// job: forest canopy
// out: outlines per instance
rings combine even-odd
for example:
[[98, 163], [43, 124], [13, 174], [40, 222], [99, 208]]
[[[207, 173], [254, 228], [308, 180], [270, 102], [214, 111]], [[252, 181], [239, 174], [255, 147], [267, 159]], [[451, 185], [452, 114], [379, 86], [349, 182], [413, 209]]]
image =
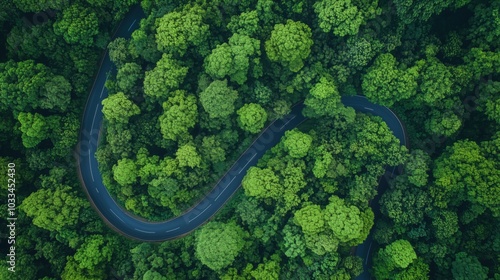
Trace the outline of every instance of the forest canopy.
[[[206, 1], [202, 0], [52, 1], [5, 0], [0, 15], [2, 50], [0, 54], [0, 197], [8, 198], [9, 162], [16, 165], [17, 236], [16, 241], [16, 274], [7, 270], [8, 262], [0, 263], [0, 279], [353, 279], [366, 272], [378, 279], [500, 279], [500, 56], [500, 1], [462, 0], [340, 0], [284, 0]], [[212, 219], [194, 232], [176, 240], [154, 243], [132, 241], [110, 229], [93, 209], [80, 184], [75, 155], [82, 117], [102, 56], [108, 53], [114, 68], [106, 74], [107, 96], [100, 104], [104, 118], [96, 155], [105, 187], [124, 209], [142, 218], [157, 222], [178, 216], [202, 198], [266, 126], [288, 114], [294, 105], [303, 102], [306, 121], [288, 132], [245, 175], [240, 189]], [[381, 118], [342, 105], [342, 96], [364, 95], [370, 102], [389, 107], [399, 118], [407, 131], [408, 147], [401, 144]], [[113, 35], [129, 11], [145, 13], [125, 38]], [[355, 255], [355, 247], [372, 240], [371, 257]], [[3, 224], [8, 224], [6, 208], [0, 214]]]

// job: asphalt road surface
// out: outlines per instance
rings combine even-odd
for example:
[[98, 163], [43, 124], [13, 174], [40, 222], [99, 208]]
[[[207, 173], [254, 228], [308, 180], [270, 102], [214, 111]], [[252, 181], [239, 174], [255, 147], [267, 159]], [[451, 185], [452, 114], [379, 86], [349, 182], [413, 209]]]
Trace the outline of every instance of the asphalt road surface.
[[[117, 232], [134, 239], [151, 242], [175, 239], [191, 232], [206, 222], [220, 210], [239, 188], [242, 180], [248, 169], [256, 164], [266, 151], [271, 148], [279, 142], [285, 131], [292, 129], [306, 119], [302, 114], [303, 104], [299, 104], [292, 108], [292, 112], [280, 120], [275, 121], [265, 128], [251, 146], [247, 149], [207, 195], [189, 210], [176, 218], [161, 222], [149, 222], [130, 213], [116, 203], [103, 184], [95, 155], [101, 126], [103, 118], [101, 101], [108, 95], [105, 83], [109, 73], [115, 71], [114, 66], [106, 52], [102, 59], [100, 67], [86, 105], [82, 121], [79, 144], [77, 148], [78, 168], [83, 187], [91, 203], [105, 222]], [[406, 145], [405, 131], [403, 126], [395, 114], [386, 107], [371, 103], [365, 97], [359, 96], [342, 97], [343, 104], [352, 107], [359, 112], [367, 113], [381, 117], [400, 141], [402, 145]], [[144, 17], [144, 13], [139, 6], [134, 6], [116, 30], [114, 37], [129, 38], [131, 34], [139, 25], [140, 20]], [[355, 250], [357, 255], [367, 260], [372, 246], [371, 236]], [[369, 279], [369, 274], [365, 273], [357, 279]], [[368, 262], [364, 262], [365, 270]]]

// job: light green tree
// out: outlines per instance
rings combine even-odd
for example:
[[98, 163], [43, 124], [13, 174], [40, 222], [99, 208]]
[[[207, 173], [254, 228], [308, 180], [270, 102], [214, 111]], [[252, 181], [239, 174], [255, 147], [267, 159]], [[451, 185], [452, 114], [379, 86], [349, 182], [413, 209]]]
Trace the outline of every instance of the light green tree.
[[152, 97], [161, 98], [165, 98], [170, 95], [171, 91], [177, 89], [184, 79], [188, 71], [188, 67], [184, 67], [177, 61], [173, 59], [171, 55], [163, 54], [160, 60], [156, 63], [156, 67], [150, 71], [146, 71], [145, 75], [144, 84], [144, 93]]
[[195, 254], [200, 261], [211, 269], [217, 271], [218, 271], [232, 264], [234, 260], [243, 248], [245, 243], [245, 238], [249, 235], [239, 226], [233, 222], [227, 224], [218, 222], [211, 222], [204, 226], [196, 233]]
[[118, 160], [117, 164], [114, 165], [112, 169], [113, 171], [113, 177], [121, 186], [125, 186], [133, 184], [137, 181], [138, 173], [137, 167], [134, 161], [130, 159], [125, 158], [123, 159]]
[[101, 235], [89, 235], [85, 240], [83, 244], [77, 250], [74, 256], [75, 261], [76, 261], [81, 269], [85, 269], [92, 270], [100, 264], [105, 263], [110, 261], [113, 253], [113, 248], [109, 247], [109, 242]]
[[25, 113], [21, 112], [18, 116], [18, 119], [21, 125], [19, 129], [22, 133], [22, 140], [24, 147], [28, 148], [32, 148], [38, 145], [42, 141], [46, 139], [50, 136], [50, 125], [45, 117], [37, 113], [34, 114], [30, 113]]
[[293, 130], [285, 132], [285, 136], [283, 142], [285, 149], [289, 153], [291, 157], [297, 158], [301, 158], [306, 156], [312, 144], [312, 137], [306, 133], [301, 132], [297, 129], [293, 129]]
[[196, 149], [196, 147], [190, 144], [186, 144], [178, 148], [176, 155], [176, 159], [178, 160], [179, 164], [180, 167], [184, 167], [187, 166], [192, 168], [197, 167], [199, 166], [201, 162], [201, 158]]
[[315, 3], [313, 7], [315, 12], [318, 16], [319, 26], [325, 32], [331, 32], [337, 36], [356, 35], [358, 32], [361, 25], [364, 21], [362, 13], [350, 0], [343, 0], [339, 1], [333, 0], [322, 0]]
[[33, 219], [33, 224], [44, 229], [51, 231], [60, 231], [63, 227], [76, 225], [78, 221], [80, 211], [85, 204], [84, 200], [76, 196], [75, 192], [69, 186], [59, 185], [54, 190], [50, 189], [40, 189], [32, 193], [21, 202], [20, 209]]
[[119, 92], [109, 96], [105, 99], [102, 102], [103, 107], [102, 111], [106, 119], [112, 122], [123, 123], [128, 123], [129, 117], [140, 114], [140, 110], [138, 106], [131, 101], [125, 96], [123, 92]]
[[201, 7], [194, 7], [189, 10], [169, 12], [158, 20], [158, 26], [156, 30], [156, 40], [159, 50], [166, 53], [184, 55], [189, 46], [199, 46], [205, 41], [209, 34], [209, 26], [203, 22], [203, 18], [202, 16], [204, 12]]
[[263, 169], [256, 167], [252, 167], [248, 169], [247, 173], [243, 179], [242, 184], [246, 195], [255, 197], [260, 198], [270, 198], [277, 199], [281, 197], [283, 191], [278, 178], [270, 168]]
[[264, 125], [267, 120], [267, 114], [265, 110], [258, 104], [252, 103], [248, 103], [250, 104], [246, 104], [237, 111], [238, 117], [238, 122], [241, 128], [251, 133], [256, 133], [261, 131]]
[[281, 63], [292, 71], [297, 73], [304, 65], [304, 61], [310, 54], [313, 43], [311, 30], [309, 26], [299, 21], [287, 20], [286, 24], [277, 24], [275, 25], [270, 38], [265, 43], [265, 49], [268, 56], [271, 61], [276, 61]]
[[234, 103], [238, 97], [237, 91], [232, 89], [231, 87], [227, 85], [227, 80], [219, 81], [221, 80], [215, 80], [203, 91], [200, 94], [200, 101], [202, 105], [206, 112], [208, 112], [211, 118], [223, 118], [228, 116], [234, 112]]
[[417, 84], [418, 70], [416, 67], [405, 70], [398, 69], [396, 63], [396, 58], [390, 54], [382, 54], [377, 57], [373, 65], [367, 69], [367, 73], [362, 78], [362, 88], [365, 95], [371, 100], [377, 103], [387, 106], [392, 106], [395, 102], [409, 98], [415, 95], [417, 91]]
[[294, 222], [301, 227], [303, 232], [306, 234], [310, 234], [314, 235], [324, 230], [324, 222], [325, 218], [323, 216], [323, 211], [319, 205], [309, 205], [300, 209], [294, 213]]
[[207, 73], [216, 79], [222, 79], [228, 76], [233, 81], [241, 85], [246, 82], [250, 66], [257, 67], [260, 61], [257, 56], [260, 56], [260, 44], [259, 40], [254, 39], [245, 35], [235, 34], [229, 38], [229, 43], [224, 43], [216, 47], [211, 54], [206, 57], [205, 62], [205, 68]]
[[62, 35], [66, 42], [70, 44], [77, 43], [85, 46], [89, 46], [93, 44], [94, 36], [99, 33], [98, 24], [99, 24], [97, 15], [88, 8], [85, 8], [79, 4], [74, 4], [63, 10], [61, 18], [54, 23], [54, 32], [58, 35]]
[[163, 107], [164, 113], [159, 117], [161, 132], [164, 138], [172, 140], [186, 139], [190, 138], [188, 130], [195, 126], [198, 115], [196, 97], [193, 95], [181, 90], [177, 90], [172, 93], [172, 96], [168, 98], [167, 102], [163, 102]]

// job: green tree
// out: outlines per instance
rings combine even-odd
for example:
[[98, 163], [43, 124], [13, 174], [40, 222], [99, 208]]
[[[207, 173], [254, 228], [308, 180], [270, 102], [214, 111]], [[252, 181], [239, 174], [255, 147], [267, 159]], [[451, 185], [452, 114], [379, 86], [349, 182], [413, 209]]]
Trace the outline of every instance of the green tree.
[[434, 106], [446, 97], [450, 96], [453, 92], [452, 88], [453, 82], [451, 73], [447, 66], [446, 66], [436, 58], [428, 58], [427, 60], [418, 62], [419, 67], [421, 67], [421, 73], [418, 79], [419, 91], [416, 96], [416, 100], [421, 101], [429, 105]]
[[42, 141], [46, 139], [50, 136], [50, 127], [49, 123], [45, 117], [37, 113], [34, 114], [30, 113], [25, 113], [21, 112], [18, 116], [18, 119], [21, 125], [19, 129], [22, 133], [22, 140], [24, 147], [28, 148], [32, 148], [38, 145]]
[[86, 238], [84, 243], [77, 250], [74, 256], [74, 260], [78, 263], [78, 266], [82, 269], [94, 270], [99, 264], [103, 264], [107, 262], [111, 261], [112, 253], [112, 249], [109, 245], [109, 241], [108, 241], [101, 235], [91, 235]]
[[237, 111], [238, 117], [238, 122], [241, 128], [251, 133], [258, 133], [263, 129], [264, 125], [267, 120], [267, 114], [265, 110], [258, 104], [252, 103], [248, 103], [250, 104], [246, 104]]
[[219, 81], [221, 80], [215, 80], [203, 91], [200, 94], [200, 101], [205, 111], [209, 113], [210, 118], [223, 118], [228, 116], [233, 113], [235, 109], [234, 104], [238, 97], [238, 92], [234, 90], [229, 86], [227, 84], [227, 80]]
[[163, 54], [160, 60], [156, 63], [156, 67], [150, 71], [146, 71], [145, 75], [144, 84], [144, 93], [149, 96], [159, 98], [164, 98], [170, 95], [173, 90], [177, 89], [184, 79], [188, 71], [188, 67], [184, 67], [177, 61], [173, 59], [171, 55]]
[[338, 36], [355, 35], [358, 33], [360, 27], [364, 20], [362, 13], [359, 10], [357, 6], [353, 5], [350, 0], [334, 1], [336, 0], [323, 0], [316, 2], [313, 6], [318, 18], [320, 28], [325, 32], [334, 32], [332, 33]]
[[257, 268], [250, 273], [254, 279], [262, 280], [266, 279], [267, 280], [278, 280], [279, 278], [281, 267], [279, 262], [274, 260], [269, 260], [258, 265]]
[[226, 158], [226, 152], [222, 145], [221, 141], [215, 136], [208, 136], [203, 138], [201, 147], [200, 152], [202, 156], [210, 162], [214, 163], [223, 162]]
[[23, 201], [20, 206], [20, 209], [33, 219], [33, 224], [41, 228], [51, 231], [59, 231], [66, 226], [73, 226], [77, 224], [80, 211], [85, 204], [84, 200], [76, 196], [76, 193], [68, 186], [60, 185], [52, 189], [40, 189], [32, 193], [26, 198]]
[[123, 158], [125, 159], [122, 159], [118, 160], [117, 164], [114, 165], [112, 169], [113, 171], [113, 177], [121, 186], [125, 186], [133, 184], [137, 181], [138, 174], [136, 173], [138, 172], [137, 167], [135, 162], [131, 159]]
[[276, 61], [281, 63], [292, 71], [297, 73], [304, 65], [304, 61], [309, 55], [311, 51], [311, 46], [313, 45], [312, 34], [310, 27], [300, 21], [287, 20], [286, 24], [276, 24], [271, 34], [271, 37], [265, 43], [265, 49], [268, 56], [271, 61]]
[[428, 154], [421, 150], [417, 149], [412, 151], [410, 156], [405, 164], [405, 171], [408, 175], [408, 181], [414, 185], [419, 187], [423, 187], [427, 184], [429, 175], [428, 173], [430, 168], [429, 167], [431, 160]]
[[371, 219], [371, 224], [368, 220], [366, 224], [362, 213], [356, 206], [347, 206], [342, 199], [335, 196], [330, 198], [331, 202], [326, 206], [324, 215], [327, 224], [332, 231], [334, 236], [341, 242], [346, 243], [351, 242], [355, 242], [355, 244], [360, 244], [368, 235], [370, 229], [366, 230], [367, 225], [371, 228], [373, 224], [373, 213]]
[[285, 132], [285, 136], [283, 142], [285, 149], [289, 153], [291, 157], [296, 158], [301, 158], [306, 156], [312, 144], [312, 140], [313, 140], [311, 136], [298, 130], [299, 129], [293, 129], [293, 130]]
[[438, 1], [426, 0], [422, 1], [408, 0], [395, 0], [394, 3], [399, 20], [405, 24], [410, 24], [416, 21], [427, 21], [432, 15], [436, 15], [440, 13], [447, 8], [459, 8], [467, 4], [470, 0], [446, 0]]
[[301, 227], [303, 232], [306, 234], [316, 234], [324, 230], [324, 222], [325, 218], [323, 217], [323, 213], [319, 205], [309, 205], [300, 209], [294, 213], [294, 222]]
[[218, 79], [222, 79], [228, 76], [233, 81], [241, 85], [245, 83], [247, 79], [249, 69], [251, 65], [255, 68], [259, 65], [259, 60], [256, 56], [260, 55], [260, 44], [259, 40], [254, 39], [245, 35], [235, 34], [229, 38], [229, 43], [224, 43], [216, 47], [211, 54], [206, 57], [205, 62], [205, 68], [207, 73], [213, 78]]
[[198, 153], [195, 146], [194, 146], [190, 144], [186, 144], [178, 148], [176, 155], [176, 159], [178, 160], [180, 168], [181, 167], [183, 167], [187, 166], [192, 168], [197, 167], [199, 166], [201, 162], [201, 158]]
[[283, 191], [278, 178], [270, 168], [263, 169], [256, 167], [252, 167], [248, 169], [246, 176], [242, 179], [242, 185], [245, 191], [246, 195], [255, 197], [260, 198], [270, 198], [277, 199], [281, 196]]
[[85, 8], [79, 4], [74, 4], [63, 10], [62, 17], [54, 23], [54, 32], [58, 35], [62, 35], [65, 41], [70, 44], [74, 43], [78, 43], [84, 46], [89, 46], [93, 44], [94, 36], [99, 33], [98, 26], [99, 22], [98, 21], [97, 15], [88, 8]]
[[124, 38], [120, 37], [115, 39], [108, 44], [108, 51], [110, 59], [114, 64], [120, 68], [129, 60], [131, 59], [131, 56], [128, 49], [128, 41]]
[[156, 32], [156, 40], [159, 50], [166, 53], [175, 53], [180, 55], [184, 55], [189, 46], [200, 46], [207, 38], [209, 34], [209, 26], [203, 22], [203, 13], [204, 13], [200, 7], [194, 7], [189, 10], [185, 10], [181, 12], [174, 11], [166, 14], [158, 20], [158, 26]]
[[163, 102], [163, 107], [164, 113], [159, 117], [161, 132], [165, 139], [176, 140], [189, 138], [188, 128], [193, 128], [196, 123], [198, 115], [196, 100], [195, 96], [187, 93], [181, 90], [177, 90], [172, 93], [172, 96], [168, 98], [167, 102]]
[[62, 0], [42, 0], [38, 1], [30, 0], [12, 0], [13, 4], [19, 9], [25, 12], [38, 12], [45, 11], [49, 9], [54, 9], [61, 10], [65, 7], [67, 2], [66, 2]]
[[259, 22], [258, 12], [255, 10], [247, 12], [244, 12], [237, 16], [232, 16], [230, 21], [226, 27], [234, 34], [238, 34], [245, 35], [251, 37], [258, 34], [261, 29]]
[[71, 255], [66, 258], [68, 259], [63, 272], [61, 275], [61, 279], [66, 280], [97, 280], [101, 279], [105, 276], [105, 272], [103, 268], [89, 270], [87, 269], [82, 269], [74, 259]]
[[464, 252], [460, 252], [456, 254], [455, 259], [452, 263], [452, 272], [454, 280], [483, 280], [488, 279], [488, 268], [481, 265], [479, 261], [476, 256], [471, 256]]
[[122, 123], [127, 124], [130, 117], [140, 114], [140, 110], [138, 106], [128, 99], [123, 92], [121, 92], [114, 94], [110, 95], [105, 99], [102, 102], [103, 107], [102, 111], [106, 119], [112, 122]]
[[62, 111], [66, 110], [70, 102], [70, 95], [72, 88], [71, 84], [62, 76], [54, 75], [49, 67], [45, 66], [44, 64], [36, 63], [32, 60], [27, 60], [18, 62], [10, 61], [0, 64], [0, 109], [11, 110], [16, 113], [23, 111], [26, 112], [39, 108], [44, 109]]
[[373, 271], [376, 279], [391, 279], [394, 273], [406, 268], [416, 260], [417, 256], [412, 246], [408, 241], [403, 239], [399, 239], [386, 246], [386, 247], [378, 251], [374, 258]]
[[232, 264], [235, 259], [243, 248], [245, 243], [245, 238], [249, 235], [243, 229], [234, 222], [230, 223], [210, 222], [199, 230], [196, 234], [195, 254], [200, 261], [211, 269], [217, 271], [218, 271]]
[[333, 82], [323, 76], [317, 84], [310, 90], [310, 94], [306, 98], [304, 103], [307, 107], [305, 108], [303, 112], [306, 116], [311, 117], [332, 116], [337, 114], [343, 107], [341, 103], [340, 94], [337, 87]]
[[393, 183], [393, 185], [391, 189], [384, 192], [380, 200], [381, 208], [381, 212], [392, 220], [395, 224], [393, 230], [400, 233], [406, 230], [408, 226], [413, 226], [420, 225], [424, 220], [424, 214], [431, 211], [431, 205], [432, 201], [430, 196], [427, 191], [415, 187], [407, 183], [404, 178], [397, 178]]
[[118, 86], [122, 91], [129, 92], [133, 89], [144, 76], [141, 66], [135, 63], [126, 63], [118, 69], [116, 77], [116, 81]]
[[387, 106], [391, 106], [398, 101], [407, 99], [415, 95], [417, 90], [417, 82], [418, 72], [416, 67], [405, 70], [397, 69], [395, 57], [390, 54], [382, 54], [377, 57], [373, 65], [367, 69], [367, 73], [362, 78], [362, 88], [365, 95], [374, 102]]
[[444, 208], [448, 206], [458, 206], [467, 201], [480, 204], [490, 209], [495, 217], [500, 215], [500, 201], [498, 196], [500, 177], [498, 164], [490, 159], [485, 158], [479, 145], [471, 141], [458, 141], [451, 146], [436, 160], [433, 172], [435, 179], [435, 183], [431, 185], [430, 192], [434, 199], [437, 206]]

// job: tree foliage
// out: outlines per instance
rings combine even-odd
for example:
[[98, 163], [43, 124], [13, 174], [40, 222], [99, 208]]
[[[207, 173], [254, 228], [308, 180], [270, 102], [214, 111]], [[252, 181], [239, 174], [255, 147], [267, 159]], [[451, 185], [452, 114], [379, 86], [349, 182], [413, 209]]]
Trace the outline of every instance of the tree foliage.
[[304, 60], [309, 56], [313, 42], [311, 38], [312, 36], [310, 27], [300, 21], [287, 20], [286, 24], [276, 24], [271, 34], [271, 37], [265, 43], [265, 48], [267, 55], [271, 61], [276, 61], [281, 63], [292, 71], [295, 72], [299, 71], [304, 65]]

